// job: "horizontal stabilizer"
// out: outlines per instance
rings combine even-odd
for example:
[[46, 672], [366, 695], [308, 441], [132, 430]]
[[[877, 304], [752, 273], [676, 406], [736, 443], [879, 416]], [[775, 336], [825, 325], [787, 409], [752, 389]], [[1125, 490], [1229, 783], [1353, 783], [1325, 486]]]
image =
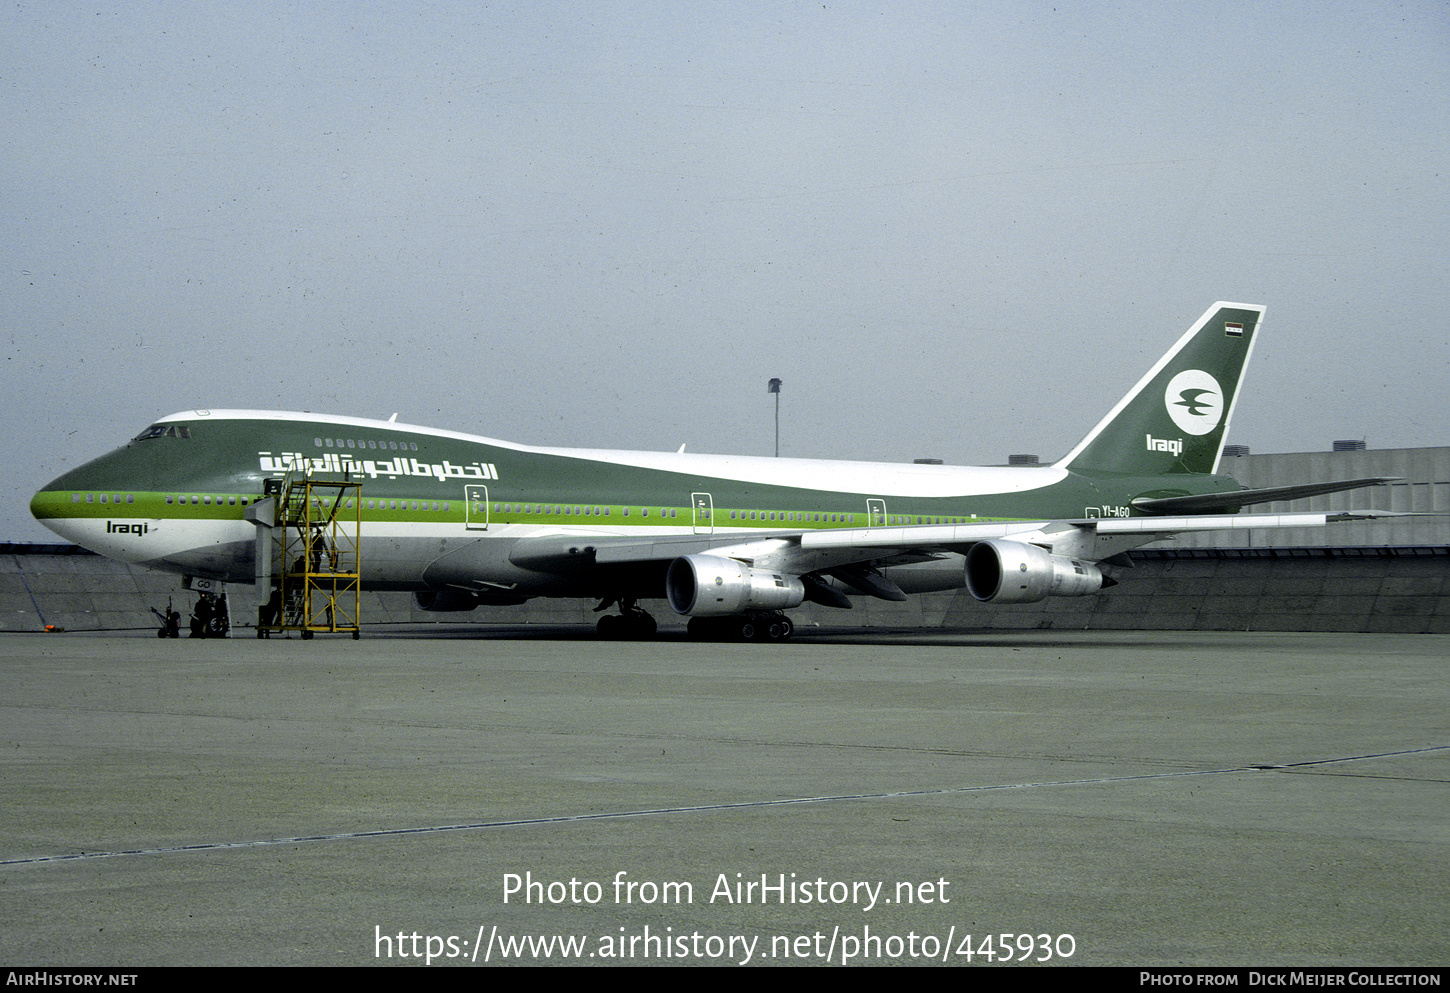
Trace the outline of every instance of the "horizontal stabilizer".
[[1153, 498], [1138, 498], [1132, 501], [1133, 508], [1148, 514], [1190, 514], [1195, 513], [1236, 512], [1240, 507], [1270, 502], [1299, 499], [1399, 481], [1403, 477], [1370, 477], [1359, 479], [1240, 490], [1208, 494]]
[[1175, 534], [1219, 530], [1230, 532], [1265, 528], [1320, 527], [1328, 523], [1329, 515], [1323, 512], [1306, 513], [1168, 517], [1141, 517], [1096, 519], [1080, 523], [1092, 527], [1099, 535], [1156, 535], [1161, 537]]

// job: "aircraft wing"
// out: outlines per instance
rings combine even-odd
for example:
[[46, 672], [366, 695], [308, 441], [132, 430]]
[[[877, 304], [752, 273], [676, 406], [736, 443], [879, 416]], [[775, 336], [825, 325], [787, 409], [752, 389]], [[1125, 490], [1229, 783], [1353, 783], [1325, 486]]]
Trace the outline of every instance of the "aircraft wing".
[[[1097, 562], [1127, 550], [1181, 533], [1224, 530], [1229, 531], [1323, 526], [1339, 516], [1321, 513], [1203, 515], [1168, 517], [1098, 518], [1052, 521], [888, 527], [807, 532], [798, 537], [801, 559], [832, 560], [831, 565], [881, 561], [906, 551], [967, 553], [979, 542], [999, 539], [1040, 546], [1060, 556]], [[788, 562], [795, 557], [787, 552], [764, 566], [792, 571]]]
[[503, 553], [514, 567], [553, 575], [602, 592], [662, 588], [676, 613], [707, 618], [796, 607], [805, 600], [843, 608], [852, 606], [848, 590], [886, 600], [906, 600], [903, 582], [915, 592], [966, 587], [978, 600], [1005, 603], [1031, 603], [1048, 596], [1087, 595], [1116, 584], [1106, 566], [1132, 564], [1120, 553], [1178, 533], [1322, 526], [1332, 521], [1399, 515], [1392, 512], [1316, 513], [1099, 518], [792, 530], [778, 529], [644, 536], [572, 532], [521, 537], [505, 546], [483, 540], [440, 558], [429, 567], [428, 583], [478, 594], [513, 596], [513, 590], [480, 578], [497, 572], [493, 554]]
[[1098, 518], [1054, 521], [1020, 521], [941, 525], [912, 525], [794, 531], [777, 530], [641, 537], [569, 534], [520, 538], [508, 556], [516, 566], [564, 575], [583, 568], [666, 564], [682, 556], [706, 554], [746, 561], [755, 567], [799, 575], [859, 564], [878, 565], [922, 561], [948, 551], [965, 555], [977, 542], [1002, 539], [1042, 546], [1059, 555], [1098, 561], [1123, 551], [1180, 533], [1216, 530], [1228, 531], [1323, 526], [1331, 521], [1383, 515], [1388, 512], [1365, 512], [1352, 515], [1319, 512], [1286, 514], [1238, 514], [1162, 517]]

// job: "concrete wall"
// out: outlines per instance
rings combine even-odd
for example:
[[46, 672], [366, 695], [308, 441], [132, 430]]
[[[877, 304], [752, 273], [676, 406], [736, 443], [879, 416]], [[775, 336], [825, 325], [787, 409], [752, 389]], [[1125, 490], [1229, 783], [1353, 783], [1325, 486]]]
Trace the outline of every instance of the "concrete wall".
[[148, 606], [165, 611], [170, 596], [185, 619], [194, 598], [181, 589], [180, 577], [129, 566], [94, 555], [73, 545], [0, 545], [0, 631], [38, 631], [48, 624], [83, 630], [116, 630], [154, 625]]
[[[968, 628], [975, 629], [1343, 631], [1450, 633], [1450, 547], [1393, 549], [1164, 550], [1131, 552], [1136, 568], [1120, 572], [1121, 584], [1095, 596], [1049, 599], [1037, 604], [998, 606], [979, 604], [964, 591], [918, 596], [900, 604], [856, 596], [854, 609], [845, 611], [808, 604], [790, 614], [799, 626], [893, 629]], [[73, 631], [116, 630], [155, 631], [157, 623], [147, 607], [165, 610], [169, 596], [185, 622], [194, 599], [176, 576], [130, 567], [64, 546], [4, 547], [0, 562], [0, 631], [38, 631], [47, 623]], [[525, 605], [441, 614], [417, 611], [409, 594], [364, 593], [361, 611], [364, 628], [381, 625], [594, 624], [593, 601], [537, 600]], [[255, 619], [256, 600], [249, 587], [229, 589], [234, 625], [247, 625]], [[684, 625], [662, 602], [645, 603], [666, 630]]]

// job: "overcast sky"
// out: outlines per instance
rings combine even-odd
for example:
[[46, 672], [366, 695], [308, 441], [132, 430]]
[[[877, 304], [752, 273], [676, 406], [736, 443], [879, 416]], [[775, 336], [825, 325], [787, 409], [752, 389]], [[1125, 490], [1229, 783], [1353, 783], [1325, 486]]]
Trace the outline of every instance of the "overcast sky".
[[1214, 300], [1265, 303], [1269, 312], [1229, 440], [1259, 452], [1325, 450], [1335, 438], [1364, 438], [1371, 448], [1450, 445], [1450, 202], [1450, 7], [1441, 2], [1377, 3], [680, 3], [47, 3], [9, 2], [0, 12], [5, 433], [17, 458], [0, 494], [0, 540], [51, 540], [28, 515], [28, 498], [57, 474], [122, 443], [159, 416], [199, 406], [297, 409], [385, 417], [531, 443], [771, 454], [774, 421], [766, 380], [780, 376], [782, 455], [1001, 464], [1011, 452], [1061, 456]]

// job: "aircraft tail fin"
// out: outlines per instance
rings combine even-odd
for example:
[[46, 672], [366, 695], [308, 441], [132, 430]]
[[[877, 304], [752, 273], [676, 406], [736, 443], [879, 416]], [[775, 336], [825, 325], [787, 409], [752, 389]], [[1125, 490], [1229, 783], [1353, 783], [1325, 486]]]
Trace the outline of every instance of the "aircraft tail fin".
[[1216, 472], [1235, 403], [1265, 308], [1260, 305], [1219, 302], [1214, 304], [1084, 439], [1055, 465], [1074, 471], [1122, 472], [1143, 475]]

